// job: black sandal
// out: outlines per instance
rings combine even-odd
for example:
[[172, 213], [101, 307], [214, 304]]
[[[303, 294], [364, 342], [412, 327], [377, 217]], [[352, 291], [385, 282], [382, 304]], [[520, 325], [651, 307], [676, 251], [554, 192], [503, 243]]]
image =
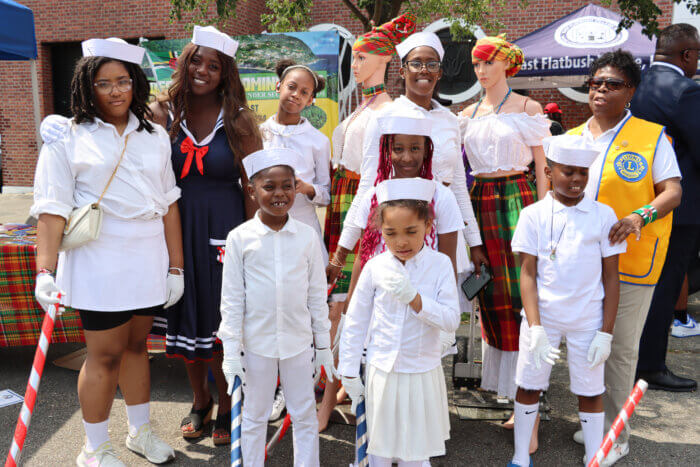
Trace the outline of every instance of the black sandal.
[[[214, 429], [212, 435], [214, 445], [227, 445], [231, 443], [231, 411], [224, 414], [218, 414], [215, 422]], [[225, 429], [225, 433], [217, 436], [217, 431]]]
[[[194, 409], [194, 405], [192, 408], [188, 416], [181, 421], [181, 429], [183, 438], [188, 439], [193, 439], [200, 438], [204, 431], [205, 426], [211, 421], [212, 417], [214, 402], [212, 397], [209, 402], [203, 409]], [[184, 427], [190, 425], [195, 429], [192, 431], [185, 431]]]

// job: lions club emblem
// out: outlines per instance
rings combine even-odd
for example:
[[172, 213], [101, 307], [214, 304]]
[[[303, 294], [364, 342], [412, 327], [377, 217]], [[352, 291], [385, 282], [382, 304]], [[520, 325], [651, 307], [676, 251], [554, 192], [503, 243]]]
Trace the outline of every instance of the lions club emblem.
[[635, 182], [641, 180], [646, 175], [648, 168], [648, 162], [640, 155], [633, 152], [623, 152], [616, 157], [614, 161], [614, 168], [619, 177], [628, 182]]

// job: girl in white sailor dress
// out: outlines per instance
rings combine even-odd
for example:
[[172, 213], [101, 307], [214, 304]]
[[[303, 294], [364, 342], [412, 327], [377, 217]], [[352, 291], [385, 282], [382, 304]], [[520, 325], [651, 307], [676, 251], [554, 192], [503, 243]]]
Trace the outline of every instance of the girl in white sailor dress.
[[[276, 70], [279, 80], [277, 87], [280, 97], [277, 113], [266, 120], [260, 127], [263, 139], [264, 148], [286, 148], [294, 150], [301, 156], [300, 165], [297, 169], [297, 194], [290, 212], [292, 217], [314, 228], [323, 244], [321, 228], [316, 212], [317, 207], [329, 205], [330, 199], [330, 141], [305, 118], [301, 116], [301, 111], [313, 101], [317, 94], [325, 88], [325, 79], [309, 68], [285, 59], [277, 63]], [[323, 246], [324, 261], [328, 262], [328, 253]]]
[[[459, 327], [460, 317], [456, 283], [451, 261], [448, 257], [424, 245], [425, 235], [432, 226], [432, 215], [429, 203], [434, 194], [435, 183], [417, 179], [415, 185], [407, 190], [401, 180], [388, 180], [378, 185], [376, 190], [379, 206], [377, 217], [388, 250], [372, 258], [366, 263], [350, 302], [341, 337], [338, 373], [342, 375], [343, 385], [353, 401], [353, 412], [360, 396], [366, 398], [368, 451], [371, 466], [392, 466], [392, 459], [398, 459], [398, 466], [421, 466], [431, 457], [445, 455], [445, 440], [449, 439], [449, 419], [445, 381], [441, 365], [440, 331], [453, 332]], [[360, 365], [367, 336], [366, 388], [360, 378]]]
[[[77, 459], [78, 466], [123, 466], [112, 447], [108, 431], [109, 414], [118, 383], [125, 400], [129, 427], [125, 446], [154, 463], [162, 463], [174, 458], [174, 450], [152, 433], [149, 421], [150, 375], [146, 341], [156, 311], [177, 301], [184, 290], [181, 236], [177, 200], [180, 196], [170, 164], [170, 142], [163, 128], [146, 121], [149, 85], [140, 65], [144, 50], [117, 39], [91, 39], [83, 43], [83, 57], [77, 64], [71, 86], [71, 109], [74, 116], [67, 131], [52, 143], [43, 146], [36, 169], [32, 215], [38, 217], [36, 297], [45, 309], [58, 301], [79, 311], [85, 334], [87, 357], [78, 377], [78, 393], [86, 435], [85, 444]], [[99, 238], [60, 254], [54, 281], [58, 250], [66, 221], [73, 210], [99, 200], [104, 214]]]

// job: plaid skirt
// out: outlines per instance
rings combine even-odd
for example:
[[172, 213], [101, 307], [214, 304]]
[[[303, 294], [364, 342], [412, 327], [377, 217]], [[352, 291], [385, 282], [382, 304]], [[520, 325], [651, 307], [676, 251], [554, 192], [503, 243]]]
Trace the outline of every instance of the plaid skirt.
[[[342, 230], [344, 220], [357, 191], [360, 180], [360, 175], [346, 169], [341, 166], [333, 172], [331, 187], [331, 200], [326, 210], [324, 233], [324, 241], [330, 256], [335, 253]], [[357, 244], [354, 251], [348, 254], [345, 266], [342, 271], [343, 278], [339, 277], [332, 294], [332, 301], [341, 301], [345, 299], [349, 288], [353, 266], [358, 249]]]
[[481, 309], [482, 337], [491, 346], [504, 351], [518, 351], [520, 314], [522, 306], [519, 284], [520, 268], [511, 249], [511, 241], [521, 210], [536, 201], [536, 191], [534, 185], [528, 181], [524, 173], [505, 177], [491, 178], [476, 178], [470, 194], [475, 214], [493, 274], [493, 279], [479, 294]]

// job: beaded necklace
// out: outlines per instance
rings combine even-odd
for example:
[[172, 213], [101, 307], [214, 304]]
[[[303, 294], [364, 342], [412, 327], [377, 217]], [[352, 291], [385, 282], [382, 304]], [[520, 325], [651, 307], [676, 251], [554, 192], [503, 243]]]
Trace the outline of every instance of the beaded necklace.
[[384, 92], [386, 92], [384, 83], [383, 83], [378, 84], [378, 85], [362, 89], [362, 93], [365, 98], [373, 97], [380, 94]]

